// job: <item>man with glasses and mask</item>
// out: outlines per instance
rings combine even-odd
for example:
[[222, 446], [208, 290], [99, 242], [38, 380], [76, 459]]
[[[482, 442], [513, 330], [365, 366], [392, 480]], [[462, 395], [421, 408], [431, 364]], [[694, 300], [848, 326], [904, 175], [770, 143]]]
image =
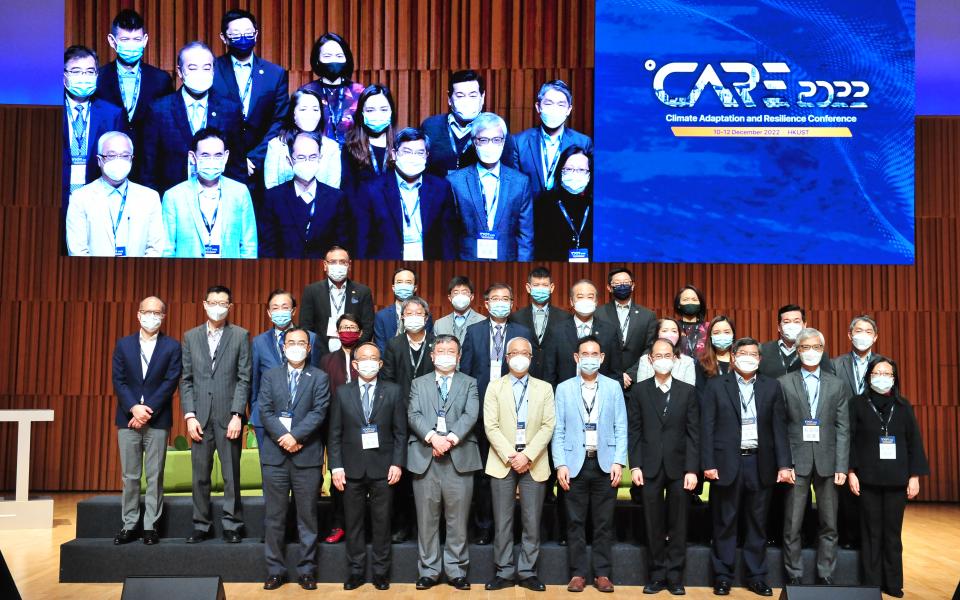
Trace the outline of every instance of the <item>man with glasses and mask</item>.
[[97, 158], [102, 174], [99, 179], [81, 188], [72, 195], [66, 217], [66, 236], [68, 253], [72, 256], [137, 256], [160, 257], [162, 253], [165, 237], [160, 198], [155, 191], [128, 180], [133, 158], [133, 142], [127, 134], [115, 130], [102, 135], [97, 143]]
[[471, 280], [467, 276], [457, 275], [452, 278], [448, 285], [448, 299], [454, 311], [437, 320], [434, 327], [435, 335], [445, 334], [457, 337], [461, 344], [465, 338], [467, 328], [472, 325], [485, 319], [483, 315], [472, 309], [475, 287]]
[[507, 125], [501, 117], [492, 113], [482, 113], [471, 122], [471, 137], [478, 159], [475, 165], [462, 168], [448, 175], [461, 221], [459, 260], [528, 261], [533, 260], [533, 198], [531, 185], [527, 176], [503, 163], [502, 159], [508, 134]]
[[624, 370], [623, 381], [625, 389], [630, 387], [633, 382], [627, 371], [635, 368], [640, 358], [650, 347], [656, 337], [657, 325], [656, 315], [649, 309], [633, 301], [635, 285], [632, 271], [623, 266], [611, 270], [608, 275], [607, 291], [613, 296], [612, 300], [597, 309], [597, 317], [609, 323], [617, 328], [619, 343], [618, 351], [621, 355], [621, 364]]

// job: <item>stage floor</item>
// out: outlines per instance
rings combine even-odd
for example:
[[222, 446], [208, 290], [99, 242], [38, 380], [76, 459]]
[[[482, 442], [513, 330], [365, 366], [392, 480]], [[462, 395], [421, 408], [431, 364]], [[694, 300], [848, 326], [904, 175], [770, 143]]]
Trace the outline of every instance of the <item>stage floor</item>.
[[[23, 598], [49, 600], [65, 598], [108, 600], [120, 598], [122, 584], [58, 584], [60, 545], [74, 538], [76, 531], [76, 506], [79, 501], [98, 494], [55, 494], [55, 520], [53, 530], [0, 531], [0, 548]], [[904, 545], [905, 593], [907, 598], [932, 599], [950, 598], [960, 578], [960, 505], [912, 504], [908, 506], [904, 527]], [[319, 593], [332, 593], [344, 600], [361, 596], [428, 599], [461, 597], [465, 594], [444, 585], [426, 592], [416, 592], [412, 584], [394, 584], [388, 593], [377, 592], [368, 585], [355, 592], [344, 592], [339, 584], [319, 585]], [[303, 591], [295, 584], [287, 584], [277, 592], [263, 591], [260, 584], [228, 583], [225, 587], [228, 600], [278, 597], [317, 597], [316, 592]], [[538, 594], [519, 588], [488, 594], [492, 597], [550, 600], [555, 597], [567, 597], [563, 586], [549, 586], [545, 594]], [[616, 597], [644, 598], [641, 587], [618, 586]], [[711, 588], [687, 588], [687, 598], [714, 598]], [[753, 594], [741, 588], [734, 588], [731, 598], [757, 598]], [[487, 597], [488, 593], [476, 584], [468, 595]], [[589, 588], [583, 596], [608, 597]], [[657, 597], [669, 597], [665, 591]]]

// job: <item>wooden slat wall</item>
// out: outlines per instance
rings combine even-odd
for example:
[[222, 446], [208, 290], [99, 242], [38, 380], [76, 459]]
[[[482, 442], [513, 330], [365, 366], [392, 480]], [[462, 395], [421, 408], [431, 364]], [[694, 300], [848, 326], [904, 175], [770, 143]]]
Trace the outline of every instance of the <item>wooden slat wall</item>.
[[[148, 293], [162, 296], [170, 307], [167, 330], [177, 337], [202, 320], [201, 293], [212, 282], [232, 286], [237, 304], [234, 321], [256, 333], [266, 328], [265, 293], [279, 285], [297, 291], [323, 275], [319, 262], [270, 260], [246, 262], [139, 259], [72, 259], [60, 257], [56, 234], [60, 182], [51, 166], [60, 159], [60, 108], [0, 107], [0, 233], [0, 408], [54, 408], [57, 421], [34, 428], [32, 485], [39, 490], [116, 490], [119, 486], [109, 361], [115, 339], [134, 330], [136, 302]], [[662, 315], [670, 314], [673, 294], [689, 281], [705, 289], [711, 315], [721, 311], [735, 319], [739, 333], [770, 340], [775, 334], [775, 307], [794, 300], [810, 308], [809, 323], [825, 331], [831, 353], [847, 350], [846, 329], [850, 317], [864, 310], [878, 316], [881, 333], [879, 349], [901, 360], [906, 395], [915, 403], [934, 475], [922, 481], [922, 499], [960, 502], [960, 377], [956, 348], [960, 333], [960, 207], [960, 118], [920, 118], [917, 122], [917, 263], [909, 267], [871, 266], [684, 265], [634, 264], [638, 300]], [[559, 74], [576, 83], [576, 128], [591, 132], [593, 1], [540, 2], [339, 0], [319, 3], [244, 2], [260, 17], [266, 35], [260, 49], [268, 58], [293, 67], [291, 85], [307, 80], [307, 56], [313, 37], [331, 28], [352, 40], [364, 82], [375, 72], [400, 91], [400, 112], [412, 123], [442, 108], [447, 70], [467, 65], [481, 68], [492, 79], [487, 104], [509, 116], [514, 128], [533, 124], [532, 99], [538, 81]], [[176, 45], [197, 36], [213, 40], [226, 2], [67, 2], [67, 42], [94, 42], [103, 53], [109, 20], [119, 7], [131, 5], [145, 13], [152, 35], [147, 59], [172, 69]], [[530, 265], [445, 262], [420, 265], [421, 293], [441, 313], [447, 312], [445, 285], [454, 274], [466, 274], [482, 286], [497, 279], [521, 289]], [[372, 285], [378, 305], [390, 302], [389, 277], [399, 262], [373, 261], [354, 264], [354, 278]], [[0, 489], [12, 488], [15, 469], [15, 430], [0, 424]], [[581, 276], [603, 281], [609, 265], [573, 265], [551, 264], [560, 292]], [[471, 23], [481, 24], [477, 32], [463, 33]]]

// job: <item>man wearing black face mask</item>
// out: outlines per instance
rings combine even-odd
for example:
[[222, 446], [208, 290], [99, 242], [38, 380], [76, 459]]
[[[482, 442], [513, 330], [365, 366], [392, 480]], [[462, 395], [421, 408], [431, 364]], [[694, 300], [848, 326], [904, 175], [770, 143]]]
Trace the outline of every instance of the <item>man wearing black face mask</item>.
[[243, 108], [242, 143], [246, 158], [246, 167], [249, 177], [262, 172], [268, 141], [277, 136], [288, 109], [288, 74], [286, 70], [255, 55], [253, 49], [258, 39], [259, 32], [256, 17], [245, 10], [234, 9], [227, 12], [222, 18], [220, 39], [227, 47], [228, 53], [216, 59], [214, 85], [215, 93], [230, 97], [241, 104]]
[[639, 359], [655, 340], [657, 321], [655, 314], [647, 308], [633, 302], [632, 295], [635, 287], [632, 272], [623, 266], [609, 271], [607, 289], [614, 298], [610, 302], [598, 308], [596, 314], [598, 318], [615, 326], [619, 333], [621, 362], [624, 369], [623, 382], [625, 388], [629, 388], [633, 383], [626, 371], [636, 366]]

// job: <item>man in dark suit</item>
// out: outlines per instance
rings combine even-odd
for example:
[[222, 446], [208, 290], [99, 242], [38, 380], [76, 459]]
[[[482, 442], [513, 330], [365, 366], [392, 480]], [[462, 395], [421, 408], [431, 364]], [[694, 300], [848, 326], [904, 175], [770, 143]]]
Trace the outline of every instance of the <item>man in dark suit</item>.
[[263, 165], [268, 141], [277, 136], [288, 109], [288, 74], [285, 69], [256, 55], [253, 50], [258, 38], [259, 31], [256, 16], [245, 10], [233, 9], [226, 12], [222, 18], [220, 39], [227, 47], [228, 53], [216, 59], [213, 88], [217, 95], [228, 97], [242, 105], [243, 120], [241, 150], [246, 159], [246, 174], [262, 179]]
[[367, 341], [355, 350], [353, 362], [359, 377], [347, 385], [339, 387], [331, 408], [329, 447], [330, 465], [334, 486], [343, 492], [346, 522], [347, 550], [350, 573], [343, 589], [353, 590], [364, 583], [366, 570], [365, 513], [368, 497], [371, 516], [373, 583], [377, 590], [388, 590], [391, 559], [391, 520], [393, 488], [401, 478], [401, 468], [405, 463], [407, 433], [406, 402], [399, 385], [377, 378], [383, 363], [376, 345]]
[[553, 334], [559, 324], [572, 318], [569, 312], [551, 304], [550, 298], [555, 288], [550, 271], [546, 267], [540, 266], [533, 269], [529, 274], [525, 289], [531, 298], [531, 305], [517, 310], [510, 315], [510, 322], [521, 325], [533, 333], [533, 360], [529, 372], [532, 377], [543, 379], [544, 361], [544, 351], [549, 344]]
[[460, 220], [460, 238], [459, 260], [531, 261], [533, 257], [533, 198], [529, 180], [526, 175], [502, 163], [508, 131], [505, 121], [495, 113], [481, 113], [471, 124], [471, 135], [478, 157], [476, 165], [462, 168], [448, 175]]
[[179, 51], [177, 71], [183, 85], [180, 90], [154, 101], [144, 116], [140, 162], [140, 183], [156, 190], [162, 195], [169, 189], [195, 175], [195, 165], [188, 167], [188, 154], [194, 134], [203, 128], [214, 127], [227, 135], [225, 142], [229, 157], [224, 174], [231, 179], [246, 183], [247, 173], [243, 160], [244, 154], [239, 137], [242, 127], [242, 111], [239, 103], [211, 89], [214, 76], [214, 57], [209, 48], [201, 42], [194, 41], [187, 44]]
[[212, 519], [210, 498], [213, 455], [215, 449], [221, 462], [224, 482], [223, 511], [223, 538], [229, 543], [240, 543], [243, 524], [240, 496], [240, 472], [241, 436], [249, 392], [251, 362], [248, 331], [228, 322], [229, 309], [233, 306], [231, 290], [223, 286], [216, 285], [209, 288], [203, 304], [207, 317], [206, 323], [185, 332], [182, 345], [183, 375], [180, 384], [180, 397], [188, 434], [193, 442], [191, 448], [194, 531], [186, 543], [198, 543], [212, 536]]
[[650, 347], [656, 337], [657, 323], [656, 315], [646, 307], [634, 303], [632, 298], [635, 286], [632, 272], [623, 266], [610, 271], [608, 275], [607, 289], [613, 297], [610, 302], [598, 308], [597, 313], [598, 318], [611, 324], [617, 329], [621, 356], [621, 364], [624, 370], [623, 384], [627, 389], [633, 382], [627, 372], [636, 366], [640, 358]]
[[[434, 115], [427, 118], [420, 126], [431, 141], [433, 149], [428, 159], [427, 172], [438, 177], [445, 177], [453, 171], [476, 164], [477, 157], [471, 136], [471, 123], [483, 110], [485, 99], [485, 84], [482, 76], [472, 70], [460, 70], [452, 73], [447, 88], [449, 113]], [[514, 141], [507, 135], [504, 145], [504, 162], [511, 167], [516, 167]]]
[[324, 255], [324, 271], [327, 276], [324, 280], [307, 285], [302, 295], [301, 326], [318, 334], [320, 339], [314, 353], [322, 354], [338, 350], [341, 346], [335, 321], [345, 312], [349, 312], [361, 320], [361, 335], [360, 342], [368, 341], [372, 338], [374, 326], [374, 314], [372, 296], [369, 287], [349, 279], [350, 255], [343, 247], [333, 246]]
[[321, 258], [330, 246], [348, 241], [342, 230], [347, 219], [348, 211], [347, 199], [343, 192], [319, 181], [317, 175], [320, 164], [321, 140], [319, 134], [312, 132], [301, 132], [291, 140], [289, 147], [294, 173], [292, 180], [267, 190], [265, 194], [265, 201], [258, 211], [258, 228], [260, 232], [259, 256], [283, 258]]
[[284, 584], [286, 569], [284, 542], [291, 492], [296, 506], [296, 514], [300, 551], [297, 565], [298, 581], [303, 589], [316, 590], [318, 524], [317, 519], [317, 494], [322, 484], [323, 446], [320, 428], [326, 417], [330, 399], [328, 378], [322, 371], [306, 362], [310, 351], [309, 333], [299, 327], [287, 332], [284, 340], [285, 364], [265, 372], [258, 400], [266, 433], [264, 445], [260, 451], [263, 478], [265, 515], [264, 520], [265, 556], [268, 576], [263, 589], [272, 590]]
[[[460, 371], [476, 379], [478, 394], [482, 399], [490, 382], [508, 374], [509, 366], [505, 356], [508, 342], [517, 337], [527, 339], [532, 345], [534, 336], [526, 327], [508, 321], [513, 305], [513, 292], [510, 285], [503, 283], [494, 283], [489, 286], [483, 295], [490, 319], [468, 327], [463, 344]], [[476, 542], [481, 545], [489, 544], [493, 537], [493, 517], [490, 487], [490, 476], [482, 470], [475, 475], [474, 516], [473, 520], [476, 531]], [[476, 433], [481, 459], [485, 467], [489, 446], [482, 417], [477, 424]]]
[[553, 188], [558, 179], [556, 170], [560, 155], [567, 148], [574, 145], [579, 146], [592, 153], [593, 147], [592, 140], [587, 136], [564, 125], [572, 112], [572, 92], [563, 80], [552, 80], [543, 84], [538, 93], [535, 106], [542, 125], [522, 131], [515, 138], [513, 164], [530, 179], [535, 203], [544, 192]]
[[181, 346], [176, 340], [159, 332], [166, 310], [165, 304], [158, 298], [150, 296], [141, 301], [137, 315], [140, 325], [139, 332], [119, 339], [113, 355], [112, 379], [117, 400], [115, 423], [118, 428], [118, 442], [123, 476], [122, 509], [123, 526], [114, 539], [114, 544], [124, 544], [135, 540], [139, 513], [141, 475], [146, 470], [146, 492], [144, 497], [143, 540], [148, 546], [159, 542], [155, 524], [160, 517], [163, 503], [162, 476], [165, 462], [167, 437], [172, 424], [172, 403], [182, 369]]
[[[778, 328], [779, 338], [762, 344], [760, 348], [761, 356], [760, 374], [776, 379], [788, 373], [798, 371], [800, 367], [800, 362], [796, 347], [796, 337], [800, 330], [807, 327], [805, 309], [795, 304], [787, 304], [778, 309]], [[824, 353], [820, 366], [832, 374], [833, 368], [828, 354]]]
[[699, 469], [700, 409], [696, 387], [672, 378], [671, 373], [679, 354], [670, 340], [660, 339], [653, 343], [648, 359], [654, 368], [654, 377], [633, 386], [627, 401], [629, 450], [629, 460], [633, 485], [641, 486], [647, 537], [649, 580], [643, 593], [652, 594], [667, 588], [674, 595], [684, 594], [683, 577], [686, 553], [688, 496], [696, 486]]
[[449, 183], [444, 179], [423, 173], [432, 143], [420, 129], [407, 128], [400, 131], [394, 139], [396, 166], [394, 171], [373, 179], [361, 187], [358, 195], [351, 203], [352, 217], [356, 227], [355, 241], [359, 258], [414, 261], [429, 260], [452, 260], [457, 257], [458, 223], [453, 194]]
[[746, 522], [742, 552], [748, 589], [759, 595], [772, 596], [772, 591], [766, 582], [766, 527], [771, 487], [778, 482], [793, 484], [794, 480], [793, 464], [788, 438], [783, 394], [777, 381], [757, 373], [761, 360], [758, 341], [742, 337], [733, 344], [734, 370], [726, 375], [713, 378], [707, 384], [701, 405], [701, 462], [705, 479], [711, 481], [710, 496], [713, 524], [713, 542], [712, 561], [715, 579], [714, 590], [715, 595], [728, 595], [735, 571], [738, 519], [742, 511]]
[[[172, 80], [168, 73], [144, 62], [142, 57], [149, 38], [141, 15], [132, 9], [122, 9], [114, 19], [107, 40], [117, 55], [116, 60], [100, 67], [97, 96], [123, 109], [122, 114], [127, 127], [125, 131], [132, 137], [137, 145], [141, 142], [140, 133], [146, 108], [156, 100], [173, 92]], [[135, 162], [140, 159], [135, 154]]]
[[[406, 330], [403, 318], [403, 303], [408, 299], [416, 295], [418, 289], [416, 273], [412, 269], [401, 267], [394, 271], [392, 282], [392, 289], [394, 297], [394, 302], [375, 313], [375, 320], [373, 341], [381, 352], [381, 356], [386, 350], [386, 346], [390, 339], [402, 335]], [[428, 313], [424, 326], [427, 332], [432, 332], [432, 319]]]

